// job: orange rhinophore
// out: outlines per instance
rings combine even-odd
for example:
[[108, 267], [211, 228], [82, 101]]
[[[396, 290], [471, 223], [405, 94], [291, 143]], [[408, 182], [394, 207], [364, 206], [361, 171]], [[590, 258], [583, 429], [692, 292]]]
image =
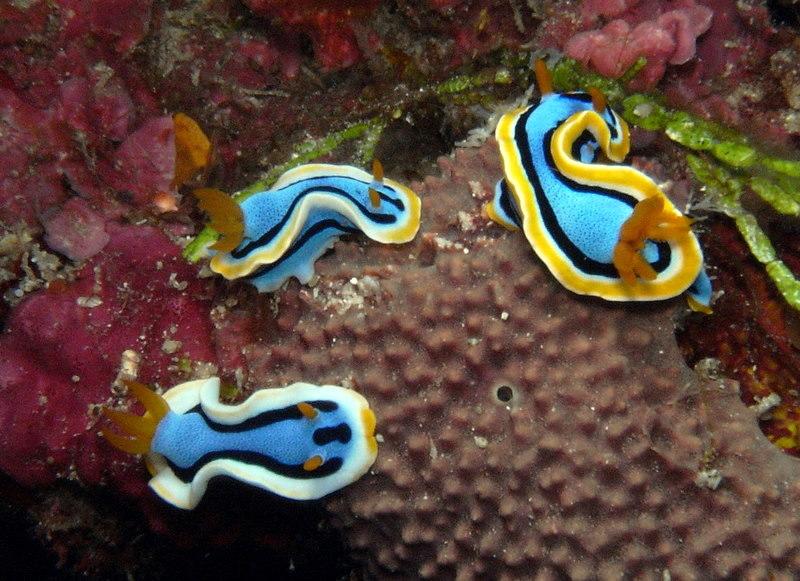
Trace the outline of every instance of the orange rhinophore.
[[587, 92], [588, 92], [592, 99], [593, 107], [594, 111], [598, 113], [602, 113], [606, 107], [607, 103], [606, 98], [603, 92], [599, 89], [595, 87], [590, 87]]
[[[381, 163], [378, 159], [374, 159], [372, 166], [374, 181], [380, 184], [383, 184], [384, 174], [383, 167]], [[372, 206], [376, 208], [380, 207], [380, 195], [378, 191], [373, 188], [369, 188], [368, 192]]]
[[536, 59], [534, 66], [535, 77], [539, 91], [542, 96], [553, 93], [553, 85], [552, 76], [544, 60], [542, 59]]

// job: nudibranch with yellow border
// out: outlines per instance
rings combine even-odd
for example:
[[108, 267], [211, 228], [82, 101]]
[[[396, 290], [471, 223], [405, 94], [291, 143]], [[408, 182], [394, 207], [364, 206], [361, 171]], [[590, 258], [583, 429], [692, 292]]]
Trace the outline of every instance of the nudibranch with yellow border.
[[305, 284], [313, 277], [315, 261], [343, 234], [362, 232], [377, 242], [400, 244], [413, 240], [420, 226], [421, 203], [417, 194], [405, 186], [384, 177], [381, 163], [373, 162], [373, 176], [355, 167], [326, 164], [309, 164], [292, 169], [281, 176], [271, 189], [253, 194], [240, 204], [217, 190], [200, 189], [195, 192], [204, 208], [211, 217], [211, 226], [224, 236], [210, 249], [217, 252], [210, 261], [210, 269], [228, 279], [242, 278], [253, 284], [261, 292], [275, 291], [287, 279], [293, 276]]
[[105, 408], [103, 413], [127, 435], [104, 431], [103, 436], [114, 446], [129, 453], [146, 454], [147, 466], [152, 475], [149, 485], [162, 499], [179, 508], [192, 509], [201, 501], [210, 480], [216, 476], [227, 476], [290, 499], [301, 500], [318, 499], [353, 482], [366, 473], [376, 459], [375, 416], [364, 397], [353, 391], [339, 386], [298, 383], [282, 388], [258, 390], [237, 406], [219, 402], [220, 380], [213, 377], [180, 384], [159, 395], [143, 384], [130, 381], [125, 384], [148, 411], [142, 416]]
[[[510, 230], [522, 229], [536, 253], [560, 282], [571, 291], [615, 301], [647, 301], [671, 298], [685, 292], [691, 309], [710, 313], [711, 283], [704, 269], [702, 252], [696, 237], [690, 228], [691, 220], [682, 214], [651, 179], [639, 170], [621, 163], [627, 155], [630, 147], [629, 130], [624, 120], [606, 104], [604, 96], [599, 91], [554, 93], [549, 72], [542, 61], [536, 61], [536, 76], [542, 97], [538, 104], [515, 109], [502, 116], [496, 130], [505, 176], [497, 185], [494, 198], [485, 208], [489, 217]], [[602, 152], [607, 161], [599, 159]]]

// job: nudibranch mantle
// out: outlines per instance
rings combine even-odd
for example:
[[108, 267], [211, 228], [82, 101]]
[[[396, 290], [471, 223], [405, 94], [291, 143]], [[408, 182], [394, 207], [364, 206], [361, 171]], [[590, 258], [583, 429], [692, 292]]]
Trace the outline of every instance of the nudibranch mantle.
[[[239, 405], [227, 405], [219, 401], [220, 382], [217, 377], [182, 383], [165, 392], [163, 398], [169, 408], [156, 426], [146, 457], [147, 466], [152, 475], [149, 485], [161, 498], [179, 508], [192, 509], [200, 502], [211, 479], [217, 476], [228, 476], [287, 498], [298, 500], [318, 499], [353, 482], [366, 473], [376, 459], [375, 417], [364, 397], [353, 391], [339, 386], [298, 383], [282, 388], [258, 390]], [[139, 417], [106, 410], [108, 416], [135, 436], [135, 431], [125, 427], [117, 418], [122, 415], [146, 422], [150, 416]], [[118, 442], [121, 436], [105, 433], [112, 443]]]
[[326, 164], [307, 164], [289, 171], [282, 175], [271, 189], [251, 195], [241, 203], [244, 223], [243, 239], [233, 251], [216, 253], [211, 259], [210, 268], [227, 279], [245, 278], [262, 292], [274, 291], [289, 277], [294, 276], [306, 284], [314, 274], [314, 263], [342, 234], [361, 232], [377, 242], [400, 244], [412, 240], [420, 227], [421, 199], [410, 189], [381, 175], [374, 176], [355, 167]]
[[[683, 216], [649, 177], [632, 167], [620, 164], [629, 152], [630, 140], [627, 124], [604, 102], [599, 112], [592, 95], [584, 92], [565, 93], [545, 92], [537, 105], [518, 108], [506, 113], [497, 125], [496, 136], [502, 157], [505, 177], [498, 183], [493, 201], [486, 206], [489, 217], [509, 229], [522, 229], [535, 251], [558, 280], [571, 291], [617, 301], [667, 299], [688, 290], [690, 307], [709, 312], [711, 284], [703, 268], [702, 252], [696, 237], [687, 226], [691, 222]], [[664, 239], [648, 238], [629, 254], [639, 253], [652, 270], [652, 280], [622, 274], [615, 265], [615, 253], [620, 245], [622, 227], [631, 219], [638, 202], [653, 197], [662, 198], [659, 217], [666, 225], [656, 225], [650, 231], [664, 231]], [[601, 153], [611, 162], [600, 162]]]

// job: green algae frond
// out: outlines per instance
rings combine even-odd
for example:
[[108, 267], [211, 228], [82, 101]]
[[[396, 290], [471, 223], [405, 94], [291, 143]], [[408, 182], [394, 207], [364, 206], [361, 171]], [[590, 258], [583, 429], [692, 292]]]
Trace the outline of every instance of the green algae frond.
[[561, 91], [585, 89], [592, 86], [600, 88], [629, 124], [651, 131], [660, 131], [687, 150], [687, 164], [704, 188], [707, 196], [707, 206], [722, 212], [731, 218], [756, 259], [764, 265], [766, 272], [788, 304], [800, 311], [800, 282], [778, 256], [772, 243], [753, 215], [741, 203], [742, 194], [750, 190], [781, 215], [800, 216], [800, 161], [779, 158], [761, 150], [746, 137], [730, 128], [683, 111], [668, 109], [657, 96], [639, 93], [627, 95], [624, 89], [624, 81], [631, 79], [642, 66], [638, 62], [618, 82], [584, 70], [578, 62], [564, 57], [555, 66], [553, 72], [554, 86]]

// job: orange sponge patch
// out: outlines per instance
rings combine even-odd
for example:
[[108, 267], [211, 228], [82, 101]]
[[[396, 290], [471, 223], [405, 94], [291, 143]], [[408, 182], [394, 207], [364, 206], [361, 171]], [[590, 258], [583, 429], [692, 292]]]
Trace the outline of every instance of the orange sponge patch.
[[212, 147], [210, 141], [197, 123], [188, 115], [181, 113], [176, 113], [173, 117], [175, 136], [176, 157], [173, 184], [173, 188], [178, 187], [191, 179], [199, 172], [207, 167], [211, 159]]

